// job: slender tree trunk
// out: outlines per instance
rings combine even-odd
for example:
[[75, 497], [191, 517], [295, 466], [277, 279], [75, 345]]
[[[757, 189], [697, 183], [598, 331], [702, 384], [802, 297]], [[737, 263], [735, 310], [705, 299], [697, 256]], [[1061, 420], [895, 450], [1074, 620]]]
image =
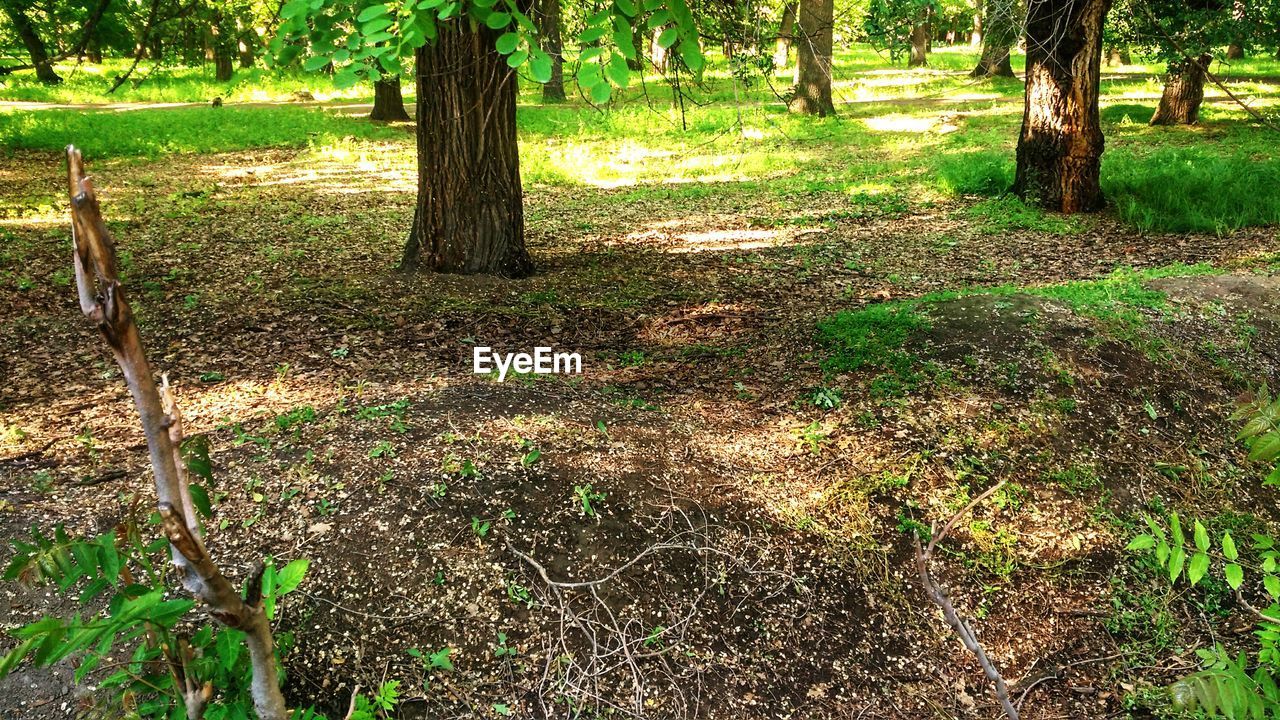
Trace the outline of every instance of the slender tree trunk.
[[95, 39], [88, 44], [86, 51], [87, 61], [93, 64], [101, 64], [103, 61], [103, 56], [100, 45]]
[[983, 24], [985, 31], [982, 41], [982, 54], [978, 64], [970, 74], [971, 77], [1015, 77], [1010, 61], [1011, 50], [1017, 41], [1021, 24], [1017, 11], [1019, 0], [987, 0], [984, 6], [984, 14]]
[[[563, 77], [563, 45], [560, 26], [561, 22], [561, 13], [560, 0], [534, 0], [534, 17], [542, 50], [546, 52], [552, 60], [551, 77], [543, 86], [542, 95], [544, 102], [560, 102], [566, 99]], [[637, 43], [637, 57], [643, 52], [641, 43]]]
[[788, 63], [794, 33], [794, 26], [797, 6], [795, 2], [788, 2], [784, 8], [780, 22], [779, 31], [775, 42], [774, 65], [778, 68], [784, 68]]
[[12, 0], [4, 0], [3, 6], [12, 23], [13, 29], [26, 49], [35, 68], [36, 74], [39, 81], [46, 84], [57, 84], [62, 82], [62, 78], [56, 73], [49, 59], [49, 55], [45, 44], [38, 34], [33, 24], [24, 9], [15, 4]]
[[822, 117], [835, 114], [832, 96], [832, 82], [831, 71], [833, 47], [833, 0], [800, 0], [797, 33], [797, 82], [789, 108], [793, 112], [818, 115]]
[[217, 13], [210, 29], [212, 45], [213, 58], [215, 65], [215, 81], [220, 82], [227, 82], [232, 79], [234, 68], [234, 54], [236, 43], [230, 24], [221, 13]]
[[976, 48], [981, 46], [984, 36], [983, 14], [985, 11], [985, 3], [979, 3], [979, 5], [975, 10], [972, 22], [972, 28], [970, 36], [970, 46]]
[[653, 29], [652, 39], [650, 45], [650, 61], [657, 71], [663, 73], [667, 72], [668, 56], [667, 49], [664, 48], [657, 42], [664, 28], [658, 27]]
[[241, 35], [238, 44], [238, 50], [239, 60], [241, 68], [249, 69], [253, 67], [255, 63], [255, 51], [258, 40], [256, 33], [251, 29], [246, 29]]
[[1104, 141], [1099, 119], [1099, 93], [1102, 28], [1111, 0], [1030, 0], [1027, 21], [1027, 64], [1024, 117], [1017, 150], [1017, 166], [1014, 192], [1029, 203], [1049, 209], [1070, 213], [1098, 210], [1103, 204], [1099, 178]]
[[1199, 111], [1203, 100], [1206, 77], [1208, 68], [1213, 59], [1212, 54], [1206, 53], [1193, 60], [1185, 60], [1171, 69], [1166, 79], [1159, 105], [1150, 122], [1151, 125], [1189, 125], [1198, 123]]
[[1226, 55], [1227, 59], [1236, 60], [1244, 58], [1244, 51], [1242, 45], [1237, 42], [1231, 42], [1228, 46]]
[[417, 205], [401, 268], [466, 274], [481, 273], [523, 278], [534, 270], [524, 244], [524, 224], [516, 126], [517, 77], [495, 48], [497, 33], [482, 25], [474, 30], [466, 20], [441, 23], [436, 41], [416, 49], [417, 99], [417, 138], [419, 178]]
[[928, 30], [926, 25], [921, 24], [913, 27], [910, 36], [910, 51], [908, 63], [908, 67], [928, 67], [927, 55], [928, 49]]
[[397, 121], [409, 121], [410, 117], [405, 107], [402, 93], [401, 82], [399, 75], [393, 75], [374, 82], [374, 101], [370, 119], [376, 121], [386, 122]]

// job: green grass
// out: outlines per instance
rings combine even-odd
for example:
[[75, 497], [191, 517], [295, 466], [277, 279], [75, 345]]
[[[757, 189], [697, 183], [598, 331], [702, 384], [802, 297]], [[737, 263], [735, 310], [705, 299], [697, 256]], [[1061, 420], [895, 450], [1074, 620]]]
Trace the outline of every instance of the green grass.
[[132, 156], [154, 157], [172, 153], [210, 153], [252, 148], [275, 147], [297, 147], [332, 144], [350, 136], [370, 140], [405, 137], [404, 132], [306, 107], [275, 107], [236, 108], [191, 107], [120, 112], [53, 110], [0, 112], [0, 148], [58, 151], [70, 143], [82, 147], [89, 158]]
[[818, 324], [819, 339], [831, 350], [825, 365], [828, 370], [853, 371], [865, 367], [904, 369], [910, 364], [910, 359], [900, 350], [912, 332], [929, 327], [928, 319], [918, 311], [918, 302], [903, 301], [877, 304], [857, 310], [838, 312]]

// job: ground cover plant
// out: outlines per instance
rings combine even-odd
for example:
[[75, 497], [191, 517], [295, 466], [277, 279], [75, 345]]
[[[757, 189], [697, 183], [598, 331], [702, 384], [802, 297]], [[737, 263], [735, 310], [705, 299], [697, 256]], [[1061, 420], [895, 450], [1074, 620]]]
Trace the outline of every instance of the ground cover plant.
[[[1089, 169], [1055, 186], [1040, 124], [1027, 125], [1024, 92], [1042, 92], [1054, 59], [1024, 51], [1043, 27], [1021, 17], [999, 34], [998, 3], [778, 4], [725, 11], [654, 1], [514, 4], [197, 3], [187, 16], [85, 1], [77, 11], [0, 3], [0, 717], [1270, 717], [1279, 703], [1275, 680], [1280, 65], [1268, 30], [1272, 3], [1213, 17], [1209, 72], [1194, 124], [1150, 125], [1169, 88], [1195, 72], [1174, 54], [1183, 11], [1117, 4], [1092, 38], [1091, 0], [1066, 4], [1097, 56], [1097, 127], [1105, 141], [1091, 210]], [[182, 410], [139, 417], [133, 380], [92, 308], [125, 299], [162, 393]], [[539, 345], [581, 355], [582, 373], [472, 372], [478, 349], [531, 353]], [[189, 553], [205, 544], [244, 626], [188, 580]], [[65, 145], [82, 151], [103, 226], [80, 217], [73, 248], [71, 209], [90, 206], [74, 178], [69, 194]], [[190, 477], [189, 504], [165, 499], [171, 471]], [[402, 98], [411, 120], [368, 118], [388, 98]], [[171, 437], [175, 449], [149, 454], [145, 429]], [[44, 46], [44, 62], [20, 34], [24, 16]], [[493, 95], [468, 83], [512, 72]], [[450, 76], [451, 62], [471, 59], [477, 78]]]

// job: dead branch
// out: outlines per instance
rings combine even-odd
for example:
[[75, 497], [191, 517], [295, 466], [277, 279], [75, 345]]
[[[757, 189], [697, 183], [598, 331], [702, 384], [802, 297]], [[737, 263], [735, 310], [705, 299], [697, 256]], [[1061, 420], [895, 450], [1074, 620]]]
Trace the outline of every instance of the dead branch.
[[[186, 589], [206, 605], [211, 616], [224, 625], [245, 632], [254, 674], [250, 690], [260, 720], [285, 720], [288, 715], [277, 677], [273, 640], [261, 600], [261, 567], [252, 575], [245, 600], [210, 558], [202, 540], [179, 452], [182, 435], [181, 420], [166, 382], [162, 388], [156, 386], [135, 321], [118, 279], [114, 244], [103, 220], [92, 182], [85, 174], [81, 152], [68, 145], [67, 154], [76, 283], [82, 312], [98, 327], [122, 371], [140, 417], [150, 455], [163, 530], [171, 545], [172, 559]], [[199, 718], [203, 712], [206, 689], [188, 675], [183, 648], [169, 649], [170, 665], [183, 696], [189, 718]]]
[[926, 547], [922, 547], [919, 535], [915, 535], [914, 540], [917, 567], [922, 585], [930, 601], [942, 611], [945, 620], [962, 643], [977, 659], [988, 679], [993, 682], [995, 693], [1006, 716], [1012, 720], [1019, 720], [1018, 711], [1011, 702], [1005, 680], [986, 654], [971, 627], [960, 617], [943, 589], [931, 574], [930, 565], [935, 547], [950, 531], [959, 519], [1004, 485], [1004, 480], [976, 498], [968, 505], [949, 519], [940, 532], [935, 533]]

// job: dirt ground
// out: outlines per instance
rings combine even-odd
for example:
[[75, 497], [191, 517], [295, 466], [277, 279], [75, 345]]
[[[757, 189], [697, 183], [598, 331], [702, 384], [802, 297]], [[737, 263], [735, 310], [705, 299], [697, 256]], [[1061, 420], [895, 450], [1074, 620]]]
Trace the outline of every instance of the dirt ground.
[[[1161, 592], [1122, 551], [1144, 509], [1188, 506], [1274, 528], [1276, 499], [1234, 440], [1233, 400], [1259, 380], [1276, 381], [1280, 314], [1274, 229], [1210, 236], [1142, 236], [1104, 215], [1076, 234], [982, 233], [955, 206], [850, 217], [829, 197], [801, 209], [754, 197], [617, 201], [620, 191], [529, 188], [530, 248], [541, 272], [526, 281], [400, 275], [393, 270], [412, 196], [405, 166], [327, 162], [277, 150], [93, 167], [155, 366], [175, 383], [190, 433], [209, 434], [219, 502], [209, 545], [236, 580], [260, 557], [311, 558], [311, 571], [277, 623], [296, 639], [285, 661], [290, 699], [341, 717], [353, 687], [404, 680], [403, 717], [498, 717], [500, 705], [523, 717], [876, 718], [997, 717], [984, 675], [919, 589], [909, 527], [944, 520], [993, 483], [1010, 483], [946, 539], [935, 571], [1006, 677], [1027, 718], [1142, 716], [1132, 699], [1194, 668], [1194, 647], [1250, 633], [1186, 614], [1172, 644], [1152, 641], [1133, 588]], [[64, 523], [77, 533], [109, 528], [151, 483], [144, 444], [117, 368], [74, 304], [58, 157], [21, 153], [0, 160], [0, 206], [18, 208], [0, 221], [0, 263], [11, 286], [0, 321], [0, 538]], [[1118, 266], [1149, 268], [1205, 261], [1219, 272], [1150, 281], [1168, 300], [1129, 335], [1067, 303], [1033, 294], [971, 294], [930, 304], [904, 347], [926, 380], [892, 387], [877, 370], [825, 371], [815, 325], [836, 310], [975, 285], [1035, 285], [1103, 276]], [[61, 669], [23, 672], [0, 684], [0, 718], [62, 717], [91, 700]], [[582, 353], [582, 375], [497, 380], [470, 373], [474, 345], [517, 350], [545, 344]], [[0, 623], [28, 623], [61, 602], [48, 588], [0, 590]], [[453, 672], [429, 671], [407, 650], [453, 648]], [[834, 408], [812, 401], [823, 388], [839, 391]], [[498, 659], [499, 632], [517, 654]]]

